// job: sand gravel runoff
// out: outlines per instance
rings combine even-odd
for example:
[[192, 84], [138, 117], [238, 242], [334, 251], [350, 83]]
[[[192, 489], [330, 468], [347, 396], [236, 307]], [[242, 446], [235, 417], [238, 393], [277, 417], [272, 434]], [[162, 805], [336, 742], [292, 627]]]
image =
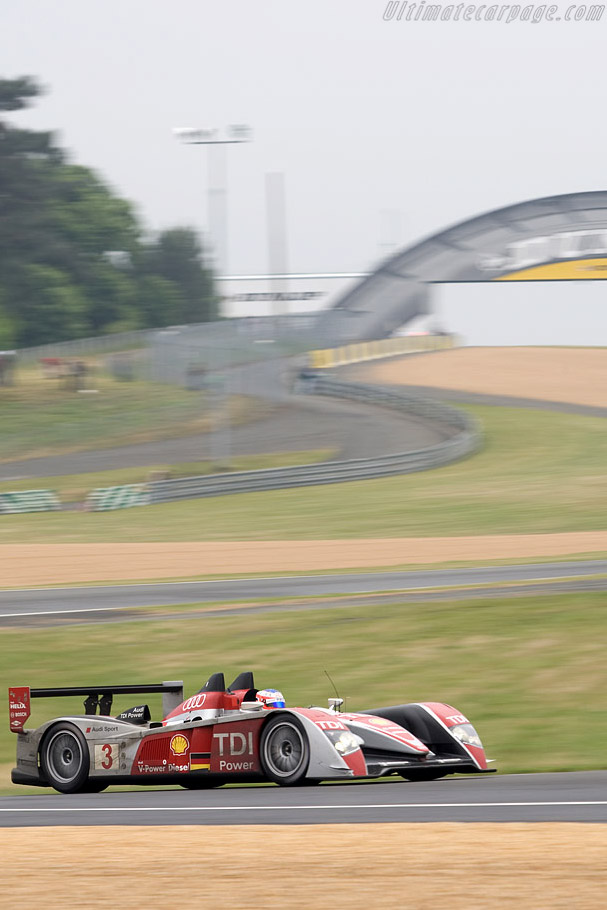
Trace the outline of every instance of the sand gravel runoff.
[[208, 907], [243, 908], [397, 908], [468, 910], [545, 910], [596, 910], [605, 906], [607, 826], [587, 824], [405, 824], [277, 826], [91, 827], [0, 829], [0, 844], [5, 872], [0, 898], [0, 907], [39, 906], [46, 908], [147, 908], [159, 906], [188, 910]]
[[368, 379], [379, 384], [422, 386], [499, 396], [509, 396], [603, 407], [607, 406], [607, 348], [497, 347], [468, 348], [464, 347], [422, 356], [408, 356], [360, 366], [356, 371], [356, 377], [361, 381]]
[[583, 531], [566, 533], [416, 538], [283, 541], [135, 543], [31, 544], [5, 544], [0, 547], [0, 588], [119, 581], [185, 578], [203, 575], [306, 572], [393, 567], [479, 560], [486, 561], [508, 559], [551, 558], [607, 551], [607, 531]]

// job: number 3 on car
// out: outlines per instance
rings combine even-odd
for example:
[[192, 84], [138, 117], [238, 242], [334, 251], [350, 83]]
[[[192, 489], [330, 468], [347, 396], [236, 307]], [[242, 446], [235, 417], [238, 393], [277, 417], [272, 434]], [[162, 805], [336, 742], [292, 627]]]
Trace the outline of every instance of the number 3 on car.
[[114, 763], [118, 758], [118, 751], [119, 745], [116, 743], [106, 743], [102, 745], [95, 745], [95, 770], [109, 770], [113, 767]]

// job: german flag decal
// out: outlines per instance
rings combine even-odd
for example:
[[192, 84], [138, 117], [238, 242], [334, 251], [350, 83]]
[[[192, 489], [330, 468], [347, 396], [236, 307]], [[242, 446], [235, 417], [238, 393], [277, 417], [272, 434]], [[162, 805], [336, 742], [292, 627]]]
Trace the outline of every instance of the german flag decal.
[[210, 762], [211, 752], [206, 752], [204, 753], [190, 753], [190, 771], [210, 771]]

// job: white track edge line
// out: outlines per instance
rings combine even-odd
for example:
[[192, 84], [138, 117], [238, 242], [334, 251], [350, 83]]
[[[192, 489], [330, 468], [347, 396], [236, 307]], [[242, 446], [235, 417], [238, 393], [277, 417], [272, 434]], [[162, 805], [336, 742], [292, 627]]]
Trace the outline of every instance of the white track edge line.
[[607, 800], [595, 801], [519, 802], [448, 803], [430, 803], [360, 804], [294, 805], [272, 806], [265, 805], [255, 806], [160, 806], [130, 807], [124, 806], [112, 807], [102, 806], [80, 807], [32, 807], [0, 808], [0, 812], [35, 812], [39, 813], [52, 812], [149, 812], [188, 811], [211, 812], [258, 811], [273, 811], [363, 809], [404, 809], [435, 808], [440, 809], [461, 808], [540, 807], [571, 806], [600, 806], [607, 805]]

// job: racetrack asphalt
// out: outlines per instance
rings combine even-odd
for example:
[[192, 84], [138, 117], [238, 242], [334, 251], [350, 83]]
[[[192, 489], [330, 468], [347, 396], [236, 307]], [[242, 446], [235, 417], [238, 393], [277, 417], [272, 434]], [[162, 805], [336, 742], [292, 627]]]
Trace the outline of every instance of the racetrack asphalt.
[[[308, 398], [289, 407], [282, 405], [270, 417], [230, 429], [229, 444], [231, 456], [325, 449], [338, 450], [330, 459], [363, 458], [416, 450], [434, 445], [448, 438], [449, 433], [432, 422], [405, 416], [390, 410], [347, 402], [338, 405], [331, 401], [312, 401]], [[151, 466], [216, 459], [217, 442], [210, 433], [106, 449], [37, 458], [0, 464], [0, 481], [77, 474], [137, 466]]]
[[[294, 368], [290, 361], [277, 360], [233, 369], [231, 384], [232, 393], [246, 394], [272, 402], [277, 409], [268, 417], [251, 423], [228, 428], [230, 456], [324, 449], [337, 450], [330, 458], [348, 459], [372, 457], [416, 450], [438, 444], [455, 432], [436, 422], [403, 414], [387, 408], [350, 401], [290, 393], [285, 379]], [[184, 437], [116, 447], [0, 463], [0, 481], [78, 474], [131, 467], [161, 465], [217, 459], [217, 442], [212, 432]], [[222, 444], [228, 445], [228, 434], [224, 428]]]
[[[573, 403], [512, 396], [501, 396], [424, 386], [409, 385], [405, 387], [408, 393], [417, 394], [421, 397], [432, 398], [452, 403], [518, 408], [537, 410], [545, 410], [582, 416], [598, 417], [607, 418], [607, 407], [596, 406]], [[394, 390], [403, 390], [403, 386], [392, 386]]]
[[315, 787], [283, 788], [272, 786], [253, 786], [196, 791], [168, 790], [62, 795], [46, 792], [33, 796], [13, 796], [0, 798], [0, 827], [128, 825], [224, 825], [363, 823], [378, 822], [578, 822], [607, 823], [607, 771], [501, 775], [491, 774], [451, 778], [425, 783], [408, 783], [395, 777], [379, 782], [328, 783]]
[[[546, 587], [553, 584], [553, 590], [605, 590], [607, 580], [593, 577], [607, 574], [607, 560], [582, 561], [398, 572], [299, 576], [80, 587], [46, 588], [0, 591], [0, 625], [30, 624], [32, 619], [66, 622], [100, 621], [104, 612], [111, 615], [137, 607], [274, 599], [317, 598], [334, 595], [369, 595], [397, 591], [399, 601], [406, 595], [417, 600], [432, 593], [432, 599], [454, 599], [458, 596], [472, 597], [476, 589], [465, 590], [468, 585], [486, 586], [480, 592], [486, 596], [513, 595], [521, 590], [511, 587], [512, 583], [541, 582], [541, 590], [531, 585], [524, 593], [545, 593]], [[347, 606], [347, 601], [341, 599], [334, 601], [312, 601], [291, 608], [308, 609]], [[270, 604], [246, 608], [256, 612], [282, 610], [286, 606]], [[444, 587], [444, 591], [431, 593], [428, 589]], [[453, 586], [461, 586], [461, 592], [453, 591]], [[216, 615], [226, 611], [218, 609]]]

